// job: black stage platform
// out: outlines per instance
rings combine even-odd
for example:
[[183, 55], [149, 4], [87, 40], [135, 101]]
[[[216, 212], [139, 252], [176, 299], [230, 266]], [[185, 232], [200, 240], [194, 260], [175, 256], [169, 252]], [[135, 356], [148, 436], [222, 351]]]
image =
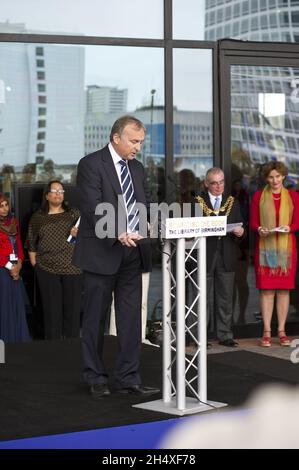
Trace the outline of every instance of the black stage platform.
[[[132, 408], [131, 404], [140, 403], [143, 399], [114, 393], [98, 401], [93, 401], [81, 377], [82, 360], [80, 340], [67, 340], [63, 341], [36, 341], [24, 344], [6, 345], [6, 364], [0, 364], [0, 440], [4, 440], [64, 433], [141, 423], [168, 419], [174, 416]], [[253, 390], [258, 386], [265, 383], [281, 382], [293, 384], [299, 384], [298, 367], [288, 361], [245, 351], [234, 351], [225, 353], [209, 354], [208, 359], [208, 400], [227, 402], [231, 406], [241, 406]], [[158, 348], [142, 345], [142, 371], [143, 384], [161, 387], [162, 350]], [[112, 370], [117, 346], [115, 337], [106, 337], [105, 354], [108, 372]], [[150, 396], [150, 401], [156, 398]], [[148, 397], [142, 401], [149, 401]], [[161, 398], [161, 394], [155, 397]]]

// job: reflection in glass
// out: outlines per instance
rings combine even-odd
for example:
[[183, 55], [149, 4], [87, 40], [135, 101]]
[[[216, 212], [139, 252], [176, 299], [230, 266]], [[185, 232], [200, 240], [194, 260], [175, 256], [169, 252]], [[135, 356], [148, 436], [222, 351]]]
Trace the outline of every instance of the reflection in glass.
[[266, 67], [232, 66], [231, 71], [231, 86], [232, 120], [231, 124], [232, 142], [232, 163], [242, 171], [243, 176], [247, 181], [247, 186], [255, 186], [261, 183], [251, 181], [255, 176], [256, 166], [271, 160], [279, 160], [284, 162], [291, 172], [289, 179], [289, 184], [299, 184], [299, 167], [298, 163], [299, 145], [299, 133], [296, 127], [299, 115], [299, 101], [298, 97], [299, 81], [299, 69], [288, 67]]
[[49, 1], [31, 0], [1, 0], [0, 19], [0, 32], [5, 33], [65, 34], [87, 36], [109, 37], [152, 38], [161, 39], [163, 35], [163, 2], [159, 0], [131, 0], [127, 2], [116, 0], [53, 0]]
[[[264, 163], [272, 160], [283, 161], [288, 168], [289, 174], [285, 182], [286, 186], [296, 190], [299, 188], [299, 166], [298, 162], [299, 148], [299, 69], [294, 67], [277, 67], [243, 66], [231, 66], [231, 131], [232, 193], [239, 199], [245, 223], [249, 221], [249, 200], [253, 193], [265, 185], [261, 177], [261, 170]], [[258, 321], [260, 317], [259, 301], [256, 295], [255, 280], [253, 265], [254, 241], [250, 230], [246, 241], [242, 242], [236, 281], [235, 311], [234, 316], [237, 323], [249, 323]], [[290, 313], [295, 313], [298, 303], [295, 291], [291, 294], [291, 302]]]
[[155, 200], [163, 198], [163, 185], [161, 179], [164, 174], [164, 97], [163, 50], [156, 48], [115, 47], [101, 46], [74, 46], [47, 44], [1, 43], [0, 48], [0, 191], [11, 192], [11, 183], [15, 181], [38, 182], [45, 182], [53, 178], [74, 183], [76, 178], [76, 165], [82, 156], [106, 145], [109, 141], [110, 130], [113, 123], [121, 114], [132, 113], [141, 119], [147, 127], [147, 136], [141, 153], [139, 157], [146, 169], [149, 185]]
[[175, 49], [173, 58], [174, 68], [174, 163], [175, 181], [173, 181], [173, 191], [176, 199], [182, 202], [189, 202], [200, 189], [201, 183], [208, 168], [213, 167], [213, 129], [212, 98], [212, 50]]
[[200, 40], [204, 40], [204, 18], [205, 0], [187, 0], [187, 2], [184, 0], [173, 0], [173, 39]]
[[256, 41], [268, 41], [299, 42], [299, 2], [287, 1], [282, 2], [254, 0], [249, 1], [239, 0], [227, 0], [221, 4], [210, 0], [206, 0], [203, 16], [205, 16], [204, 35], [205, 39], [210, 40], [217, 40], [226, 37]]

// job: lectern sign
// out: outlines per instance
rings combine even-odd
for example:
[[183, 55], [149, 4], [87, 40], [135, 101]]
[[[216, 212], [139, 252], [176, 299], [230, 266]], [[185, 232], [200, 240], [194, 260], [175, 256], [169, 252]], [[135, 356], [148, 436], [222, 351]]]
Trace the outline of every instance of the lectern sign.
[[218, 236], [222, 236], [226, 235], [227, 223], [227, 216], [218, 216], [216, 217], [196, 217], [168, 218], [166, 219], [165, 236], [166, 239], [191, 238], [195, 237]]

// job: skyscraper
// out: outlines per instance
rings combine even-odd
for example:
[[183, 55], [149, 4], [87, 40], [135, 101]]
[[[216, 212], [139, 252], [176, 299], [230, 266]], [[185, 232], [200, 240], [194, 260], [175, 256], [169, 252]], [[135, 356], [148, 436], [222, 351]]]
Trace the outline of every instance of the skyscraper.
[[127, 109], [127, 101], [128, 89], [119, 89], [116, 87], [104, 86], [92, 85], [88, 85], [86, 93], [86, 110], [87, 114], [108, 113], [125, 113]]
[[67, 164], [76, 162], [80, 159], [84, 151], [84, 48], [76, 46], [44, 45], [20, 43], [9, 43], [0, 45], [0, 151], [1, 163], [9, 163], [15, 166], [22, 166], [28, 163], [40, 162], [45, 159], [60, 160]]
[[[299, 175], [299, 167], [298, 162], [299, 146], [298, 107], [294, 92], [299, 83], [298, 68], [295, 67], [231, 65], [231, 125], [232, 161], [243, 170], [248, 164], [261, 163], [273, 159], [284, 160], [292, 170], [294, 176], [298, 179]], [[206, 0], [205, 21], [205, 38], [209, 40], [216, 40], [222, 38], [230, 38], [257, 41], [264, 41], [299, 42], [299, 0], [252, 0], [242, 1]]]
[[210, 40], [215, 40], [223, 38], [233, 38], [250, 40], [255, 41], [266, 41], [299, 42], [299, 0], [206, 0], [205, 7], [205, 39]]

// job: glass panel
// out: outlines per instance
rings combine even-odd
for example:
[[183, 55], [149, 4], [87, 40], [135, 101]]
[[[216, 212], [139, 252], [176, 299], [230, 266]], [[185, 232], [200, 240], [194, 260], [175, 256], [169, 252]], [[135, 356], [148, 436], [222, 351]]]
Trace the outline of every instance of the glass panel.
[[174, 54], [174, 162], [175, 179], [173, 183], [173, 188], [176, 199], [188, 203], [191, 197], [200, 190], [200, 182], [203, 178], [207, 169], [213, 165], [213, 127], [212, 98], [212, 50], [205, 50], [175, 49]]
[[[148, 131], [142, 152], [139, 157], [145, 165], [149, 184], [155, 200], [163, 196], [161, 174], [164, 170], [164, 95], [163, 50], [154, 48], [115, 47], [103, 46], [70, 46], [50, 44], [33, 44], [1, 43], [0, 48], [0, 187], [9, 196], [12, 190], [11, 185], [14, 181], [23, 182], [46, 181], [53, 176], [58, 177], [65, 182], [74, 182], [76, 175], [76, 164], [82, 156], [108, 144], [111, 124], [122, 114], [133, 113], [145, 123]], [[37, 65], [37, 58], [42, 56], [44, 64]]]
[[197, 40], [201, 40], [204, 38], [205, 6], [205, 0], [188, 0], [186, 5], [186, 0], [173, 0], [173, 38], [176, 39]]
[[116, 0], [52, 0], [47, 2], [38, 0], [1, 0], [0, 17], [0, 32], [7, 33], [67, 34], [78, 35], [142, 38], [163, 38], [163, 0], [132, 0], [128, 2]]
[[[45, 44], [1, 43], [0, 48], [0, 192], [4, 192], [11, 200], [13, 209], [16, 203], [13, 198], [14, 182], [18, 183], [18, 202], [24, 190], [24, 212], [19, 211], [23, 241], [26, 237], [29, 214], [40, 206], [42, 191], [45, 182], [54, 177], [60, 179], [65, 183], [75, 183], [78, 160], [85, 154], [92, 152], [108, 143], [112, 123], [120, 116], [126, 113], [132, 113], [143, 121], [147, 128], [147, 135], [139, 159], [144, 163], [147, 180], [153, 202], [164, 200], [165, 179], [164, 174], [165, 151], [164, 100], [164, 49], [148, 48], [89, 46], [72, 46]], [[153, 253], [154, 270], [152, 274], [148, 299], [148, 319], [153, 314], [161, 318], [162, 283], [160, 266], [161, 258], [157, 239]], [[43, 57], [44, 65], [37, 65], [37, 57]], [[66, 198], [72, 203], [71, 193], [68, 189]], [[26, 277], [27, 288], [31, 284]]]
[[[235, 196], [239, 198], [245, 221], [248, 222], [249, 214], [249, 201], [253, 193], [264, 185], [260, 175], [262, 166], [265, 162], [276, 160], [284, 162], [290, 171], [286, 181], [287, 186], [298, 190], [299, 180], [299, 164], [298, 160], [299, 150], [299, 68], [287, 67], [239, 66], [231, 66], [231, 147], [232, 169], [232, 190]], [[260, 320], [260, 313], [259, 300], [256, 294], [254, 266], [254, 245], [253, 234], [249, 230], [249, 238], [242, 243], [239, 264], [236, 279], [236, 292], [234, 317], [236, 323], [252, 323]], [[291, 291], [291, 303], [289, 317], [290, 322], [297, 313], [299, 303], [295, 291]]]
[[[205, 39], [220, 39], [227, 36], [227, 32], [230, 31], [231, 38], [258, 41], [266, 41], [299, 42], [299, 1], [289, 1], [280, 2], [268, 0], [259, 0], [243, 1], [227, 0], [222, 7], [219, 2], [206, 2], [202, 16], [206, 18], [204, 26], [204, 35]], [[209, 12], [209, 19], [214, 15], [215, 22], [207, 21], [207, 17], [206, 12]], [[229, 8], [233, 6], [233, 14], [229, 16]], [[233, 24], [233, 28], [229, 30], [228, 26]], [[281, 9], [277, 6], [281, 3]], [[251, 14], [255, 16], [250, 18]], [[276, 8], [275, 13], [273, 8]]]

